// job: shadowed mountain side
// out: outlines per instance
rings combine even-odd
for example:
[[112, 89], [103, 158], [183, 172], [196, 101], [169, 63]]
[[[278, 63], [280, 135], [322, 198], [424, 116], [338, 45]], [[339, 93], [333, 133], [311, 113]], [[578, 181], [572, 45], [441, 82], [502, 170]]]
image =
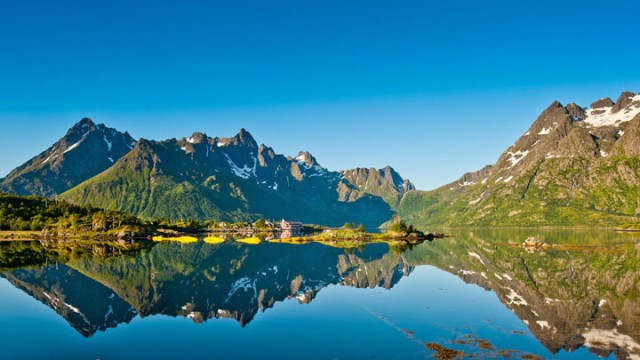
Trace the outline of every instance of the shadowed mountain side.
[[77, 331], [85, 337], [91, 337], [98, 331], [104, 331], [109, 328], [113, 328], [122, 323], [129, 323], [136, 315], [135, 309], [109, 289], [93, 279], [89, 278], [62, 264], [53, 264], [38, 269], [26, 270], [16, 270], [0, 274], [16, 287], [21, 289], [39, 301], [50, 307], [70, 324]]

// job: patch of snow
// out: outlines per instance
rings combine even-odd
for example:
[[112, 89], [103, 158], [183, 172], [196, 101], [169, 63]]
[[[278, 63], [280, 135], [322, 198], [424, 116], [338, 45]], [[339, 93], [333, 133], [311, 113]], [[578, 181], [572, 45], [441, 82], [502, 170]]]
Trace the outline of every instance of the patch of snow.
[[607, 153], [605, 151], [601, 150], [600, 149], [600, 154], [602, 157], [606, 157], [607, 155]]
[[78, 147], [84, 139], [84, 136], [82, 139], [69, 147], [63, 152], [66, 153]]
[[227, 145], [227, 144], [228, 143], [224, 142], [221, 141], [216, 143], [217, 147], [223, 147]]
[[560, 155], [555, 155], [549, 152], [549, 153], [546, 154], [546, 159], [558, 158], [559, 156]]
[[472, 205], [477, 203], [483, 198], [481, 197], [478, 198], [474, 200], [470, 201], [469, 202], [469, 203], [467, 204]]
[[226, 157], [227, 161], [230, 166], [232, 172], [237, 176], [246, 180], [250, 178], [252, 174], [256, 177], [257, 159], [254, 156], [254, 163], [253, 167], [249, 167], [245, 164], [242, 168], [238, 167], [229, 156], [226, 152], [224, 155]]
[[509, 275], [505, 273], [505, 274], [502, 275], [507, 279], [507, 280], [512, 281], [512, 279]]
[[524, 323], [528, 326], [529, 325], [529, 321], [527, 320], [523, 320], [523, 324]]
[[484, 184], [485, 184], [488, 179], [489, 178], [486, 178], [482, 180], [481, 183]]
[[640, 357], [636, 354], [640, 352], [640, 344], [631, 337], [629, 335], [618, 333], [616, 329], [611, 330], [595, 329], [591, 329], [581, 335], [585, 338], [585, 345], [590, 348], [602, 348], [606, 346], [607, 350], [612, 344], [616, 347], [624, 349], [628, 351], [632, 354], [629, 358], [632, 359], [640, 359]]
[[598, 307], [601, 307], [606, 304], [606, 300], [605, 299], [601, 299], [599, 302]]
[[63, 305], [64, 305], [71, 310], [76, 313], [81, 314], [80, 310], [73, 306], [67, 303], [64, 303], [63, 301]]
[[623, 325], [622, 321], [621, 320], [617, 320], [616, 322], [616, 326], [618, 326], [618, 327]]
[[544, 128], [537, 134], [540, 135], [548, 135], [550, 133], [551, 129], [552, 128]]
[[513, 179], [513, 176], [509, 176], [508, 178], [504, 179], [504, 183], [507, 183]]
[[502, 276], [498, 275], [500, 274], [494, 273], [494, 275], [497, 279], [502, 280], [503, 279]]
[[624, 135], [625, 132], [621, 130], [618, 131], [618, 135], [620, 138], [623, 134]]
[[503, 177], [502, 176], [498, 177], [495, 181], [495, 183], [497, 183], [503, 179]]
[[187, 148], [188, 147], [184, 146], [180, 148], [182, 151], [187, 152]]
[[107, 312], [104, 317], [104, 321], [106, 322], [108, 320], [109, 316], [113, 314], [113, 309], [112, 304], [111, 306], [110, 304]]
[[511, 168], [515, 166], [517, 164], [527, 155], [529, 151], [528, 150], [524, 151], [519, 150], [515, 152], [509, 152], [507, 153], [511, 156], [506, 160], [510, 162], [511, 162]]
[[103, 137], [103, 139], [106, 144], [108, 148], [109, 153], [110, 152], [112, 148], [112, 142], [108, 141], [107, 137], [106, 136], [105, 134]]
[[485, 264], [482, 258], [477, 253], [473, 252], [468, 252], [469, 256], [472, 257], [477, 258], [484, 266]]
[[114, 159], [111, 157], [107, 157], [108, 160], [112, 163], [114, 163]]
[[528, 131], [522, 136], [526, 136], [530, 135], [530, 131]]
[[187, 139], [185, 140], [188, 142], [192, 144], [195, 144], [195, 140], [192, 136]]
[[134, 148], [137, 142], [135, 141], [133, 141], [133, 142], [129, 144], [129, 148], [132, 149]]
[[480, 275], [484, 278], [488, 280], [488, 278], [485, 272], [481, 272], [481, 274]]
[[247, 277], [243, 277], [238, 280], [234, 283], [225, 300], [224, 303], [227, 303], [235, 293], [242, 289], [246, 292], [251, 289], [254, 291], [254, 298], [256, 294], [255, 281], [252, 283], [250, 279]]
[[535, 323], [539, 325], [541, 329], [550, 328], [549, 323], [546, 321], [539, 320]]
[[464, 270], [459, 270], [458, 272], [463, 274], [464, 275], [474, 275], [475, 273], [474, 271]]
[[194, 312], [190, 312], [187, 316], [187, 318], [192, 319], [192, 320], [195, 319], [198, 314], [199, 313]]
[[509, 290], [509, 294], [505, 295], [509, 300], [508, 304], [506, 305], [520, 305], [527, 306], [528, 304], [526, 300], [512, 289], [508, 287], [505, 287], [505, 289]]
[[546, 298], [544, 299], [545, 303], [546, 304], [550, 304], [555, 302], [559, 302], [561, 300], [557, 299], [551, 298]]
[[469, 186], [477, 184], [474, 182], [468, 182], [466, 181], [461, 184], [458, 185], [465, 187], [463, 186]]
[[609, 107], [594, 109], [588, 109], [586, 112], [587, 116], [583, 122], [593, 127], [616, 125], [620, 123], [632, 120], [636, 115], [640, 113], [640, 94], [633, 96], [631, 105], [624, 109], [616, 113], [612, 113], [613, 107]]
[[275, 265], [270, 269], [275, 273], [273, 274], [277, 274], [278, 272], [278, 267], [279, 266]]

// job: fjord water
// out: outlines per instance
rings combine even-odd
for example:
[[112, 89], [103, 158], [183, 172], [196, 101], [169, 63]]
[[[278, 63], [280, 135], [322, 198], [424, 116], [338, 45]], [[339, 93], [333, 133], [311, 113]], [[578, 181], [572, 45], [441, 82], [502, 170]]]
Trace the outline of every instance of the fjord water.
[[[159, 243], [134, 253], [106, 256], [102, 250], [77, 255], [73, 250], [45, 249], [38, 243], [0, 243], [0, 343], [3, 359], [59, 358], [100, 359], [144, 358], [351, 358], [410, 359], [432, 358], [435, 353], [424, 345], [433, 343], [463, 352], [466, 358], [536, 358], [582, 359], [599, 357], [638, 358], [640, 354], [640, 242], [638, 234], [622, 234], [606, 231], [461, 230], [450, 232], [452, 237], [407, 248], [378, 244], [346, 249], [313, 243], [303, 245], [272, 243], [250, 245], [228, 240], [220, 244], [194, 243]], [[554, 246], [542, 249], [526, 249], [519, 245], [530, 236]]]

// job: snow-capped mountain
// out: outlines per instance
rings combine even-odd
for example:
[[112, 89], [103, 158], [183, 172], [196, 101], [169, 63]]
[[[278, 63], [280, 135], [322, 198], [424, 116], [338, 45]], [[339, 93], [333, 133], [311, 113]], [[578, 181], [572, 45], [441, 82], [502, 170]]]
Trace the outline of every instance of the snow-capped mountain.
[[106, 127], [102, 124], [97, 125], [90, 119], [84, 118], [70, 129], [62, 138], [49, 148], [12, 171], [0, 183], [0, 190], [21, 195], [38, 195], [48, 197], [60, 194], [85, 180], [98, 174], [111, 166], [134, 147], [136, 142], [128, 133], [122, 133], [114, 129]]

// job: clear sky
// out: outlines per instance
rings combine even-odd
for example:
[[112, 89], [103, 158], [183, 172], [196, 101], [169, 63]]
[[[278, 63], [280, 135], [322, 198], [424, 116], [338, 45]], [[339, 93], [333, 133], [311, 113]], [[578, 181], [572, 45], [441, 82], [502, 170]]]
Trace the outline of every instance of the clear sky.
[[637, 27], [640, 1], [517, 1], [511, 0], [423, 1], [263, 1], [37, 1], [0, 1], [0, 176], [47, 148], [84, 115], [135, 136], [159, 140], [186, 136], [197, 130], [212, 135], [231, 136], [244, 126], [259, 141], [275, 148], [276, 152], [292, 155], [303, 149], [315, 154], [321, 164], [333, 170], [364, 166], [381, 167], [391, 165], [422, 189], [431, 189], [457, 178], [462, 174], [492, 162], [527, 129], [541, 111], [554, 100], [585, 105], [606, 95], [616, 99], [622, 90], [640, 91], [640, 39]]

